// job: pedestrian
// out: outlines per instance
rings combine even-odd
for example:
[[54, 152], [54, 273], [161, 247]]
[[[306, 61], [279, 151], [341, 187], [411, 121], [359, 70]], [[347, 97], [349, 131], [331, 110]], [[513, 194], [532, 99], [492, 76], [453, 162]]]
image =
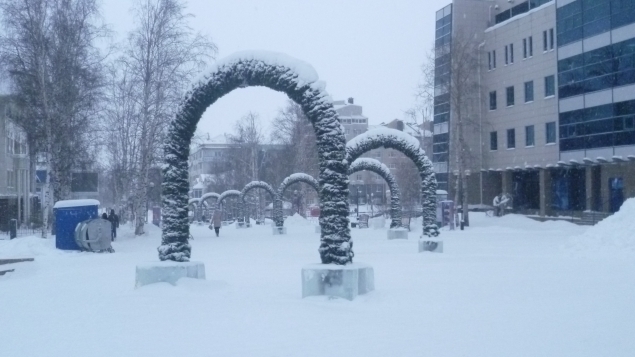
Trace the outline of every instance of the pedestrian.
[[101, 216], [102, 219], [108, 220], [108, 216], [106, 212], [103, 212]]
[[221, 214], [221, 210], [217, 209], [214, 212], [210, 221], [210, 229], [213, 228], [217, 237], [219, 237], [219, 232], [221, 225], [221, 218], [222, 220]]
[[114, 209], [111, 209], [110, 212], [109, 216], [107, 218], [111, 223], [111, 238], [113, 242], [116, 239], [117, 235], [116, 236], [116, 231], [119, 226], [119, 218], [117, 214], [116, 216]]
[[495, 217], [499, 217], [501, 215], [500, 212], [500, 203], [502, 194], [499, 194], [494, 198], [493, 203], [494, 209], [494, 213]]

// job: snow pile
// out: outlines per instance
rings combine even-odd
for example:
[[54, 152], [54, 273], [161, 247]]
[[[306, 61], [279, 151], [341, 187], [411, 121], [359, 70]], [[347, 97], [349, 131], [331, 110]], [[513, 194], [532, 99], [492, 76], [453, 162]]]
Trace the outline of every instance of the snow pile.
[[55, 249], [55, 239], [44, 239], [33, 236], [29, 236], [27, 237], [21, 237], [10, 240], [0, 240], [0, 259], [7, 259], [30, 258], [41, 256], [60, 254], [61, 251]]
[[635, 198], [631, 198], [624, 202], [619, 211], [590, 228], [586, 232], [580, 236], [571, 238], [567, 245], [567, 247], [573, 250], [581, 251], [612, 252], [635, 253], [635, 237], [632, 232], [635, 232], [635, 219], [633, 219], [635, 212]]
[[312, 223], [308, 220], [303, 217], [300, 214], [296, 213], [292, 216], [288, 216], [284, 223], [290, 226], [305, 226], [312, 225]]

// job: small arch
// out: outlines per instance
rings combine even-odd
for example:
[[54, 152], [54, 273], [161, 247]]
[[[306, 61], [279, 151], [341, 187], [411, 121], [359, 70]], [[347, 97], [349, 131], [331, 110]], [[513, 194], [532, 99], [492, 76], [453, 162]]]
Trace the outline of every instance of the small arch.
[[239, 198], [241, 197], [241, 191], [235, 190], [226, 190], [228, 191], [224, 191], [218, 198], [217, 203], [217, 207], [221, 207], [220, 206], [226, 198], [232, 197]]
[[312, 176], [308, 174], [302, 173], [296, 173], [289, 176], [283, 180], [279, 187], [273, 203], [273, 216], [276, 227], [282, 227], [284, 223], [283, 202], [283, 197], [284, 193], [288, 187], [296, 183], [305, 183], [312, 187], [319, 194], [320, 190], [318, 181]]
[[348, 142], [346, 147], [347, 153], [347, 162], [351, 163], [358, 159], [361, 155], [371, 150], [383, 147], [396, 150], [401, 152], [412, 161], [418, 169], [421, 180], [421, 197], [423, 212], [423, 235], [431, 237], [435, 237], [439, 235], [439, 230], [436, 224], [436, 190], [437, 186], [436, 179], [432, 164], [425, 154], [425, 150], [421, 149], [419, 141], [415, 138], [399, 130], [386, 128], [371, 130], [355, 137]]
[[197, 125], [206, 109], [223, 96], [238, 88], [250, 86], [263, 86], [285, 93], [294, 101], [302, 107], [316, 134], [319, 164], [321, 242], [318, 250], [322, 263], [344, 265], [352, 262], [353, 254], [348, 215], [347, 187], [348, 183], [344, 131], [330, 97], [324, 88], [324, 82], [320, 81], [313, 67], [306, 63], [283, 54], [263, 51], [238, 53], [217, 62], [207, 74], [199, 79], [186, 94], [174, 119], [169, 125], [166, 143], [164, 147], [165, 163], [163, 171], [162, 196], [164, 222], [161, 245], [158, 249], [160, 260], [189, 261], [192, 249], [189, 243], [189, 226], [187, 217], [188, 165], [189, 147]]
[[388, 185], [391, 193], [391, 207], [390, 211], [391, 217], [391, 221], [390, 228], [396, 228], [402, 226], [402, 210], [400, 202], [400, 191], [394, 176], [386, 165], [375, 159], [369, 158], [359, 158], [354, 161], [349, 168], [348, 173], [350, 175], [360, 171], [370, 171], [376, 173], [384, 179]]
[[216, 198], [217, 201], [217, 203], [220, 197], [220, 194], [213, 192], [209, 192], [204, 194], [203, 194], [200, 199], [202, 205], [207, 205], [207, 203], [206, 201], [211, 198]]
[[248, 214], [244, 208], [246, 204], [245, 200], [247, 193], [254, 189], [259, 188], [263, 189], [271, 195], [272, 201], [275, 201], [276, 194], [272, 187], [267, 183], [263, 181], [252, 181], [246, 185], [243, 189], [240, 194], [240, 200], [239, 200], [241, 207], [241, 213], [240, 217], [246, 219], [248, 223]]

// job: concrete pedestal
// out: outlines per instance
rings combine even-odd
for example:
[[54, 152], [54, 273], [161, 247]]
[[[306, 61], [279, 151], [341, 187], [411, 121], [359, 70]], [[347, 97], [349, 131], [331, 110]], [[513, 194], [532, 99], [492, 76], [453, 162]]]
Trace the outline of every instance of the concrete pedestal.
[[366, 264], [355, 263], [343, 266], [332, 264], [314, 264], [306, 266], [302, 268], [302, 297], [315, 296], [324, 296], [344, 298], [348, 300], [353, 300], [356, 296], [365, 294], [374, 290], [374, 272], [372, 267]]
[[321, 234], [321, 228], [319, 225], [314, 227], [315, 231], [315, 233]]
[[427, 251], [432, 252], [439, 253], [443, 253], [443, 241], [438, 239], [433, 239], [428, 238], [424, 239], [420, 239], [418, 243], [418, 251], [421, 252]]
[[373, 229], [383, 229], [385, 228], [386, 220], [383, 216], [381, 217], [376, 217], [371, 220], [370, 224]]
[[136, 274], [135, 287], [137, 288], [146, 285], [161, 282], [166, 282], [175, 285], [179, 279], [185, 277], [199, 279], [205, 279], [205, 268], [203, 262], [184, 262], [162, 261], [137, 265], [136, 270]]
[[272, 226], [272, 231], [273, 235], [286, 235], [287, 233], [287, 228], [285, 227], [278, 227], [274, 226], [273, 228]]
[[408, 230], [404, 228], [392, 228], [387, 231], [387, 236], [389, 240], [398, 239], [408, 239]]

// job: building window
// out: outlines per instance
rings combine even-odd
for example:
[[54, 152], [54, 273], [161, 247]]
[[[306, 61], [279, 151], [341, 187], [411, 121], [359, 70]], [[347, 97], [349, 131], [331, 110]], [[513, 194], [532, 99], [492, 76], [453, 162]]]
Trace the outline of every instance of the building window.
[[8, 170], [7, 173], [7, 187], [12, 188], [14, 187], [13, 180], [13, 171]]
[[394, 163], [390, 163], [389, 166], [390, 169], [396, 169], [396, 164]]
[[529, 57], [532, 57], [533, 55], [533, 38], [531, 35], [528, 39], [529, 55]]
[[514, 51], [513, 44], [511, 44], [509, 45], [510, 51], [510, 63], [513, 64], [514, 62]]
[[505, 46], [505, 65], [508, 65], [509, 63], [509, 51], [508, 46]]
[[510, 149], [514, 149], [515, 147], [515, 129], [508, 129], [507, 132], [507, 148]]
[[528, 55], [528, 46], [527, 39], [523, 39], [523, 59], [526, 59]]
[[545, 97], [550, 97], [555, 95], [555, 77], [556, 76], [553, 75], [545, 77]]
[[514, 87], [512, 86], [506, 88], [506, 93], [507, 105], [508, 107], [513, 106], [514, 106], [515, 100], [514, 91]]
[[496, 69], [497, 64], [496, 63], [496, 52], [494, 49], [492, 52], [492, 61], [493, 69]]
[[492, 70], [492, 56], [491, 52], [488, 52], [488, 70]]
[[394, 151], [389, 151], [389, 157], [394, 157]]
[[497, 95], [496, 91], [492, 91], [489, 93], [489, 97], [490, 107], [489, 105], [490, 110], [496, 110], [497, 108]]
[[554, 122], [548, 122], [550, 123], [546, 123], [546, 143], [548, 144], [555, 143], [556, 141], [556, 123]]
[[547, 34], [547, 30], [543, 31], [543, 51], [546, 52], [548, 51], [548, 45]]
[[495, 151], [496, 151], [498, 146], [497, 143], [497, 133], [495, 130], [494, 132], [490, 132], [490, 150]]
[[362, 180], [362, 175], [361, 174], [357, 174], [356, 176], [356, 180]]
[[532, 125], [525, 127], [526, 147], [532, 147], [535, 145], [534, 126]]
[[533, 102], [534, 100], [534, 86], [533, 81], [528, 81], [530, 82], [525, 82], [524, 86], [525, 92], [525, 103]]
[[552, 50], [553, 50], [555, 45], [554, 42], [554, 29], [552, 28], [550, 29], [549, 30], [549, 49]]
[[375, 154], [376, 159], [377, 158], [381, 158], [382, 154], [381, 156], [381, 151], [377, 151]]

